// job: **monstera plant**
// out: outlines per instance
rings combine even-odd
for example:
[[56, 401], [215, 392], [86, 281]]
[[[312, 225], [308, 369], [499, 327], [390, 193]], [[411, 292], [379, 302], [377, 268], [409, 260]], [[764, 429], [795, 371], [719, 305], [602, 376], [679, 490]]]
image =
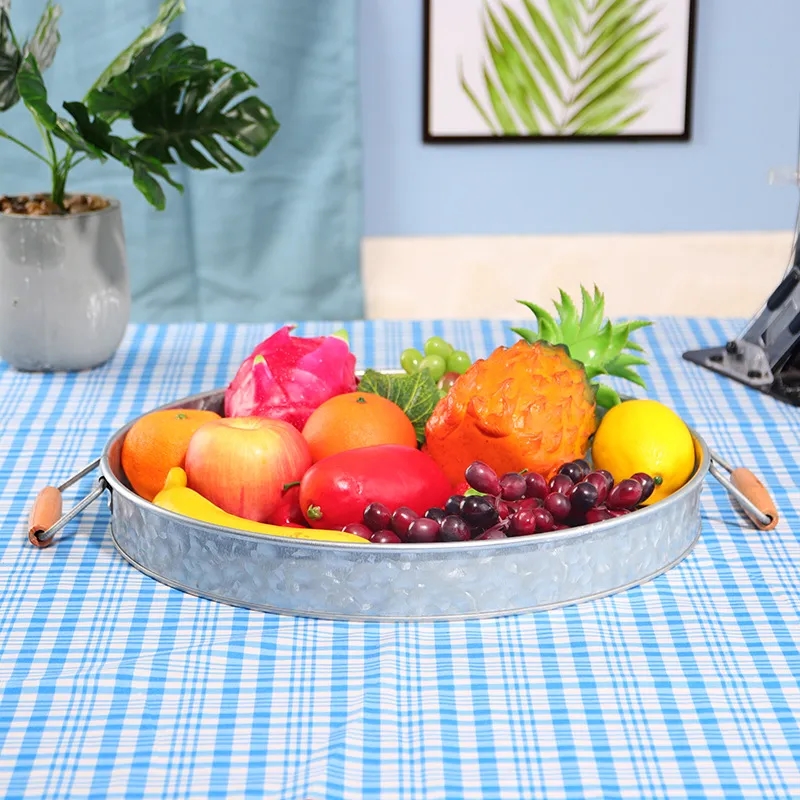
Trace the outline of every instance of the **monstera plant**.
[[[246, 73], [221, 60], [209, 58], [205, 48], [191, 43], [180, 33], [167, 34], [168, 28], [185, 10], [184, 0], [164, 0], [154, 21], [112, 61], [92, 85], [83, 100], [63, 103], [65, 117], [50, 106], [42, 73], [53, 63], [59, 41], [58, 24], [62, 8], [49, 2], [32, 36], [23, 44], [14, 33], [9, 16], [10, 0], [0, 0], [0, 111], [6, 111], [21, 100], [30, 112], [43, 139], [44, 153], [40, 153], [1, 130], [0, 134], [47, 163], [53, 180], [49, 198], [55, 212], [64, 211], [67, 180], [71, 169], [84, 159], [116, 160], [131, 170], [134, 184], [154, 207], [164, 209], [165, 197], [161, 181], [182, 190], [166, 168], [177, 159], [190, 168], [202, 170], [220, 167], [233, 173], [244, 169], [223, 147], [222, 142], [248, 156], [257, 156], [267, 145], [279, 127], [269, 106], [253, 95], [238, 99], [257, 85]], [[122, 137], [112, 131], [122, 121], [131, 123], [136, 135]]]
[[[51, 178], [49, 191], [37, 194], [0, 197], [0, 356], [23, 369], [76, 369], [100, 364], [116, 350], [128, 320], [128, 284], [119, 203], [112, 198], [67, 191], [71, 171], [83, 161], [118, 162], [130, 171], [134, 185], [155, 209], [166, 207], [165, 184], [183, 191], [169, 167], [179, 162], [194, 170], [222, 169], [232, 173], [244, 169], [233, 153], [254, 157], [263, 151], [279, 128], [271, 108], [251, 92], [257, 85], [247, 73], [220, 59], [209, 58], [207, 50], [168, 28], [185, 10], [185, 0], [162, 0], [157, 16], [99, 75], [82, 99], [65, 102], [60, 110], [51, 106], [43, 74], [53, 64], [60, 39], [58, 29], [61, 7], [49, 1], [30, 38], [21, 38], [11, 24], [11, 0], [0, 0], [0, 113], [21, 103], [31, 116], [43, 144], [39, 149], [0, 128], [0, 140], [4, 139], [46, 164]], [[53, 291], [58, 310], [42, 319], [42, 297]], [[30, 264], [36, 263], [48, 278], [31, 289]], [[38, 335], [24, 319], [36, 306]], [[67, 219], [82, 218], [81, 225], [67, 226]], [[90, 325], [85, 324], [87, 303], [91, 304]], [[40, 227], [44, 220], [55, 221], [46, 229]], [[25, 223], [39, 221], [37, 229]]]

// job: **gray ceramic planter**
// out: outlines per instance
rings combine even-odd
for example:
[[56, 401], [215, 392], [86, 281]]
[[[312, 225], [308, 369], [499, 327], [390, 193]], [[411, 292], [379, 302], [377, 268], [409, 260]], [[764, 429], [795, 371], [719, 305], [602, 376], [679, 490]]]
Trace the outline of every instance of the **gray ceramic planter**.
[[23, 216], [0, 214], [0, 357], [17, 369], [32, 371], [59, 371], [88, 369], [102, 364], [114, 354], [124, 336], [130, 313], [130, 296], [123, 224], [120, 204], [111, 199], [109, 206], [102, 210], [63, 216]]

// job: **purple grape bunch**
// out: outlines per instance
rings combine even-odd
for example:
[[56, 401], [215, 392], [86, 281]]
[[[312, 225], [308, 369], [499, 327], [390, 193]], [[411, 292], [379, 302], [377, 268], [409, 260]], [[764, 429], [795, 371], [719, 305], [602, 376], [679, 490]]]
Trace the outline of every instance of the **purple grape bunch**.
[[535, 472], [508, 472], [501, 475], [482, 461], [475, 461], [465, 470], [465, 480], [470, 489], [461, 494], [452, 494], [441, 507], [430, 508], [421, 516], [407, 506], [391, 509], [380, 503], [371, 503], [364, 510], [363, 519], [345, 528], [375, 543], [406, 543], [461, 542], [532, 535], [597, 523], [634, 512], [650, 497], [656, 484], [650, 475], [640, 472], [618, 482], [606, 470], [595, 470], [582, 458], [563, 464], [550, 480]]

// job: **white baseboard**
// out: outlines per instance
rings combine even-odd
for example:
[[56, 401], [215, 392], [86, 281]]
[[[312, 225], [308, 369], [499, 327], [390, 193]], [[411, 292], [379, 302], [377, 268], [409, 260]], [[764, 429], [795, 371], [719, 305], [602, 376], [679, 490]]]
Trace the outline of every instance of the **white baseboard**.
[[362, 245], [362, 267], [368, 318], [400, 319], [463, 318], [519, 318], [523, 310], [514, 300], [525, 299], [550, 307], [559, 287], [571, 294], [578, 292], [581, 282], [589, 288], [596, 283], [605, 295], [608, 316], [681, 314], [714, 317], [749, 317], [760, 306], [788, 267], [793, 235], [791, 231], [770, 232], [615, 235], [364, 238]]

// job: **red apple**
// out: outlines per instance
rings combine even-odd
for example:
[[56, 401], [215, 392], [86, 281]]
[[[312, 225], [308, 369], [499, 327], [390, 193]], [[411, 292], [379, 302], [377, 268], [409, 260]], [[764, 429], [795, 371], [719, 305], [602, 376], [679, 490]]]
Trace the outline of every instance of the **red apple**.
[[284, 484], [298, 482], [312, 463], [309, 447], [299, 431], [292, 425], [281, 420], [258, 417], [236, 417], [214, 420], [201, 426], [191, 437], [186, 454], [185, 465], [188, 486], [227, 512], [256, 522], [265, 522], [275, 510], [280, 502]]

